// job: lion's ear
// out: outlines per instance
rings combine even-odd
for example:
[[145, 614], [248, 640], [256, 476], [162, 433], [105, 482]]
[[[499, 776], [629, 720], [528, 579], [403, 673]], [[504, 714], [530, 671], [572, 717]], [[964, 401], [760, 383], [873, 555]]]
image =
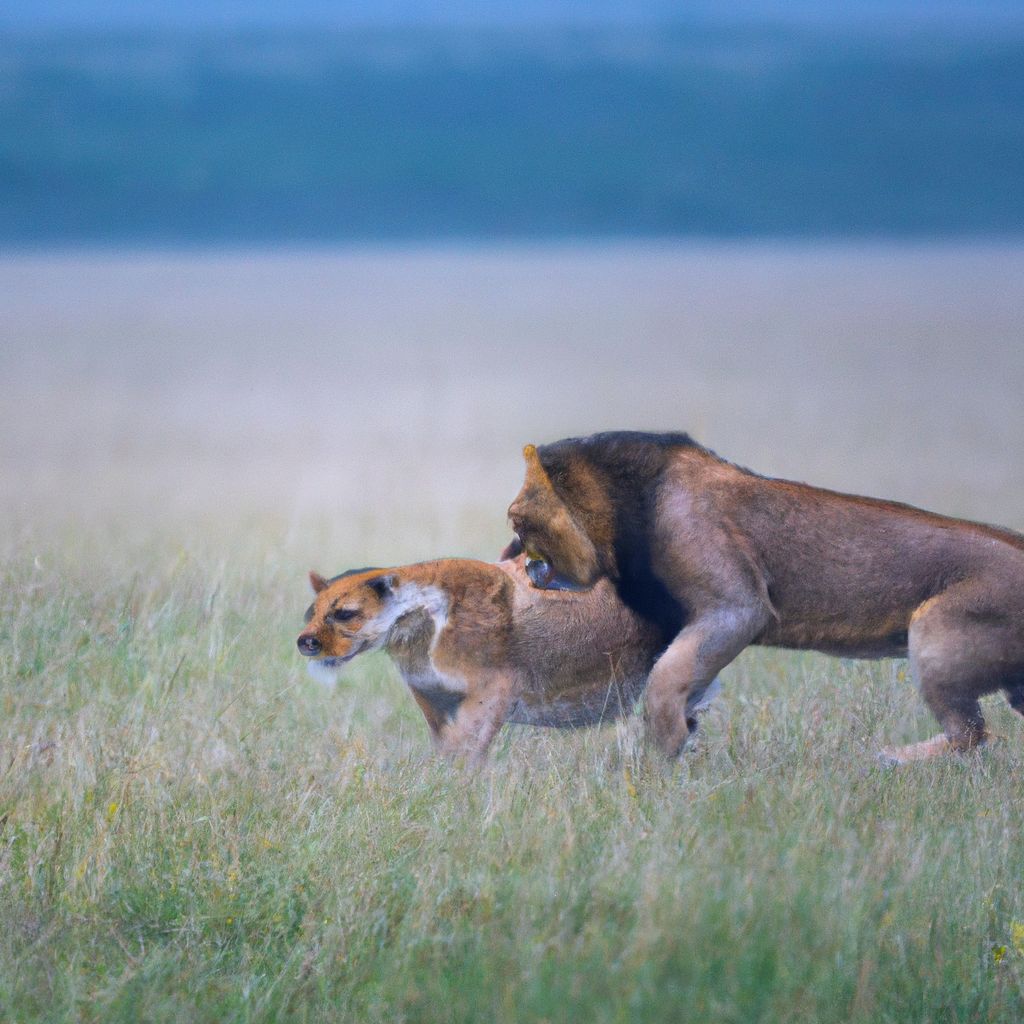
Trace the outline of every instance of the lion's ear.
[[321, 575], [316, 572], [311, 570], [309, 573], [309, 580], [314, 593], [319, 593], [327, 587], [329, 583], [329, 581]]
[[526, 444], [523, 449], [523, 454], [526, 465], [526, 474], [524, 484], [525, 489], [531, 489], [553, 490], [549, 477], [541, 462], [537, 447], [532, 444]]

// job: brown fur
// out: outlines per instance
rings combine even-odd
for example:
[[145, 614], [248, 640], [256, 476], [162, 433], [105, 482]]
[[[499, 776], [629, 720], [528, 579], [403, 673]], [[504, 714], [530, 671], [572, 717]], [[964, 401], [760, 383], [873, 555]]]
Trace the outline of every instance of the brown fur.
[[[481, 759], [503, 722], [553, 726], [579, 726], [609, 720], [633, 709], [665, 640], [656, 627], [626, 609], [607, 580], [586, 591], [540, 590], [530, 586], [522, 557], [495, 564], [457, 559], [443, 560], [390, 569], [363, 570], [330, 580], [310, 574], [316, 597], [298, 645], [301, 652], [334, 669], [364, 651], [385, 649], [395, 662], [423, 714], [437, 748], [444, 754]], [[690, 700], [691, 726], [698, 700]]]
[[688, 733], [685, 710], [688, 694], [711, 679], [747, 645], [762, 644], [870, 658], [908, 655], [923, 696], [944, 730], [946, 742], [885, 752], [894, 761], [917, 759], [944, 749], [968, 750], [986, 739], [978, 697], [1003, 689], [1016, 709], [1024, 713], [1024, 537], [1005, 529], [944, 517], [898, 503], [833, 492], [799, 483], [765, 478], [727, 463], [685, 436], [615, 433], [524, 448], [527, 482], [508, 510], [514, 530], [533, 559], [585, 587], [609, 576], [628, 606], [677, 634], [652, 670], [647, 693], [647, 720], [653, 739], [670, 757], [679, 753]]

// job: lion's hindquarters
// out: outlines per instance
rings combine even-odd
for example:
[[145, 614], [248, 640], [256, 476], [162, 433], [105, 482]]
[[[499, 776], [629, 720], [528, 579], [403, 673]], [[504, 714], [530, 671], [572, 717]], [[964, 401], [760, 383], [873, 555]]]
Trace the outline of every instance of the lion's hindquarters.
[[1024, 707], [1024, 593], [1014, 580], [1007, 580], [998, 572], [966, 580], [927, 601], [913, 615], [908, 633], [911, 668], [927, 704], [942, 726], [948, 740], [956, 749], [968, 749], [984, 741], [987, 732], [978, 698], [1003, 689], [1017, 711]]

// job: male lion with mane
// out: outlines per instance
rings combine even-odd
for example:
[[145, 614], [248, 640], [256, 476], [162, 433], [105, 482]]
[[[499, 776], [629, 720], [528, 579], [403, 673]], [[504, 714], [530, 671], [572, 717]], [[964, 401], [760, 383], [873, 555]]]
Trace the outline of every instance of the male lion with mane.
[[1006, 529], [942, 516], [895, 502], [843, 494], [799, 483], [764, 477], [727, 462], [682, 433], [611, 432], [524, 448], [526, 482], [507, 511], [517, 538], [505, 554], [525, 551], [534, 586], [592, 586], [604, 576], [612, 580], [624, 604], [674, 638], [652, 668], [646, 695], [647, 728], [654, 742], [670, 758], [680, 754], [689, 733], [686, 704], [749, 644], [760, 644], [862, 658], [904, 657], [943, 733], [927, 741], [881, 752], [894, 764], [977, 747], [988, 738], [978, 698], [1003, 689], [1012, 707], [1024, 715], [1024, 536]]

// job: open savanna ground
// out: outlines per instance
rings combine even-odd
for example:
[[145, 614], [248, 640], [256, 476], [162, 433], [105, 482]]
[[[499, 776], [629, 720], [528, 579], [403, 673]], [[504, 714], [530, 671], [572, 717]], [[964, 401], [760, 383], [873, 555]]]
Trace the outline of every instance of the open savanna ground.
[[472, 774], [434, 760], [419, 713], [383, 655], [356, 661], [333, 692], [309, 680], [293, 645], [309, 598], [305, 573], [458, 554], [492, 558], [508, 539], [503, 510], [520, 485], [520, 444], [611, 427], [686, 429], [725, 456], [768, 472], [1024, 528], [1024, 250], [1013, 248], [671, 247], [313, 252], [287, 254], [26, 256], [0, 261], [0, 922], [0, 1019], [16, 1021], [791, 1021], [795, 1022], [1020, 1021], [1024, 1014], [1024, 723], [998, 697], [985, 704], [997, 741], [980, 754], [889, 771], [874, 762], [875, 749], [935, 731], [901, 662], [867, 663], [750, 649], [723, 674], [724, 694], [706, 717], [700, 747], [674, 767], [646, 750], [637, 721], [576, 734], [506, 729], [486, 767]]

